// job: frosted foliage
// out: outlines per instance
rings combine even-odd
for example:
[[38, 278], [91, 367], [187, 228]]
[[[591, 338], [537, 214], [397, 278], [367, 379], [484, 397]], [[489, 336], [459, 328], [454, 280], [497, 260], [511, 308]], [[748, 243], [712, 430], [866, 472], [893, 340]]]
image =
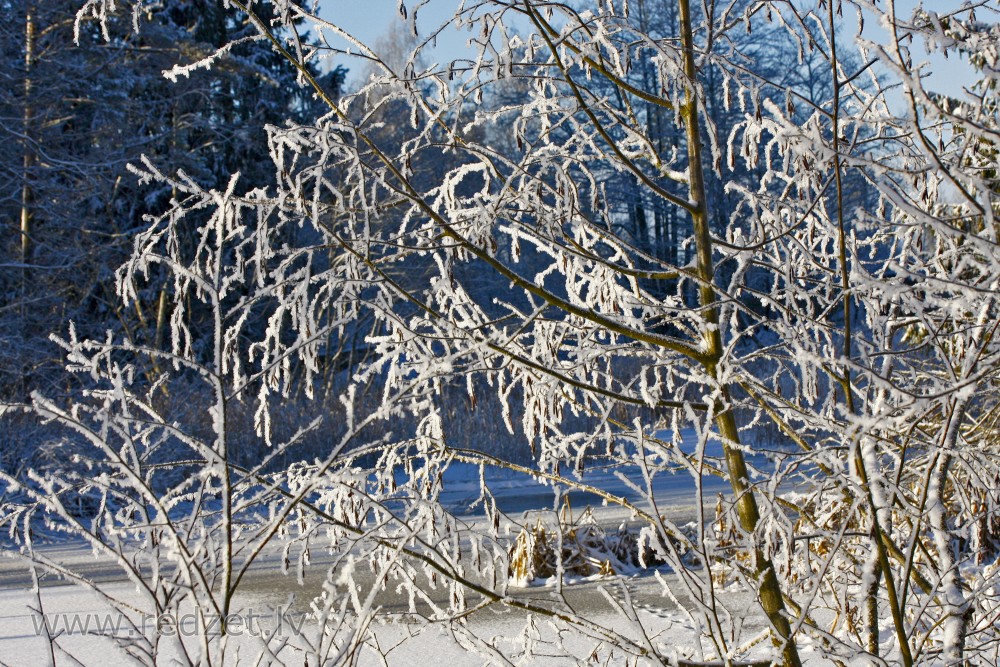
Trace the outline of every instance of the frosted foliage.
[[[378, 54], [304, 4], [276, 2], [266, 21], [232, 0], [229, 11], [252, 18], [260, 44], [282, 55], [323, 109], [311, 123], [266, 127], [277, 185], [260, 189], [234, 175], [226, 192], [207, 191], [168, 165], [137, 164], [138, 178], [175, 191], [170, 208], [148, 222], [116, 283], [126, 305], [150, 282], [168, 275], [172, 303], [168, 349], [146, 349], [125, 341], [61, 339], [71, 371], [89, 376], [90, 389], [69, 409], [41, 396], [25, 409], [63, 425], [86, 448], [74, 468], [6, 482], [24, 500], [4, 507], [10, 530], [32, 554], [25, 526], [40, 520], [83, 537], [133, 578], [151, 611], [191, 605], [207, 617], [227, 614], [250, 565], [275, 553], [301, 582], [318, 567], [326, 576], [300, 647], [308, 664], [348, 662], [386, 650], [375, 638], [386, 594], [405, 600], [407, 620], [446, 628], [450, 638], [496, 665], [553, 658], [620, 664], [843, 664], [858, 658], [878, 664], [985, 664], [997, 661], [1000, 528], [998, 424], [1000, 251], [998, 244], [998, 17], [995, 2], [966, 2], [946, 14], [896, 15], [881, 2], [600, 3], [585, 10], [552, 3], [463, 2], [449, 25], [468, 34], [471, 56], [440, 65], [429, 50], [436, 37], [405, 2], [400, 11], [416, 34], [412, 54]], [[627, 518], [620, 531], [589, 529], [587, 535], [614, 535], [615, 559], [658, 581], [656, 606], [681, 612], [696, 631], [691, 646], [665, 646], [627, 592], [606, 595], [619, 620], [611, 625], [568, 603], [574, 576], [566, 555], [582, 524], [556, 519], [571, 491], [586, 491]], [[450, 428], [458, 394], [475, 410], [487, 392], [498, 406], [495, 420], [531, 448], [531, 464], [456, 444]], [[551, 486], [549, 525], [501, 510], [486, 470]], [[311, 398], [330, 367], [343, 376], [342, 415], [317, 414], [287, 436], [281, 407], [293, 394]], [[977, 84], [956, 100], [927, 90], [920, 48], [944, 52], [977, 72]], [[329, 57], [372, 73], [355, 93], [333, 100], [301, 63]], [[160, 407], [182, 381], [203, 383], [211, 400], [189, 425]], [[682, 522], [656, 495], [665, 481], [686, 480], [694, 508]], [[474, 619], [491, 606], [514, 609], [519, 630], [498, 639]], [[207, 639], [180, 652], [193, 665], [235, 660], [225, 641]], [[245, 404], [261, 447], [256, 460], [241, 459], [233, 418]], [[479, 469], [479, 489], [460, 507], [444, 499], [456, 469]], [[331, 432], [322, 454], [288, 461], [299, 439]], [[521, 587], [535, 563], [552, 575], [545, 601]], [[148, 634], [133, 652], [139, 662], [157, 663], [160, 639]], [[96, 499], [99, 510], [83, 519], [65, 504], [74, 493]], [[90, 1], [78, 19], [105, 21], [120, 7]], [[225, 47], [203, 63], [180, 63], [170, 76], [221, 66]], [[258, 648], [265, 662], [287, 649], [264, 638]], [[333, 360], [351, 341], [364, 341], [348, 361]], [[345, 53], [323, 41], [334, 34], [352, 44]], [[732, 493], [707, 489], [720, 476]]]

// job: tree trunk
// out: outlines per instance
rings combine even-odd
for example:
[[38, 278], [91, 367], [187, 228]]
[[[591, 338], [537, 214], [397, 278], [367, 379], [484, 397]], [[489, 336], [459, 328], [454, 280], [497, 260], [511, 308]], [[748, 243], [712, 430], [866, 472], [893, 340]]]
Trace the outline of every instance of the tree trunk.
[[35, 19], [32, 5], [28, 2], [25, 7], [23, 105], [23, 120], [22, 139], [23, 143], [22, 170], [22, 182], [20, 208], [21, 259], [23, 276], [23, 289], [27, 289], [29, 278], [27, 268], [33, 253], [32, 230], [33, 216], [32, 211], [33, 193], [31, 185], [31, 173], [35, 163], [34, 148], [32, 144], [33, 125], [32, 88], [32, 74], [35, 46]]
[[[691, 215], [694, 233], [697, 271], [700, 280], [699, 297], [704, 319], [705, 368], [711, 378], [718, 380], [718, 366], [723, 354], [722, 338], [719, 329], [719, 314], [714, 288], [713, 245], [709, 225], [701, 149], [701, 134], [698, 99], [695, 87], [697, 72], [695, 57], [690, 0], [679, 0], [681, 36], [684, 55], [685, 73], [689, 81], [681, 113], [686, 132], [691, 201], [695, 205]], [[738, 516], [742, 530], [752, 539], [760, 520], [757, 502], [748, 480], [749, 476], [745, 458], [739, 446], [740, 437], [734, 413], [729, 406], [730, 394], [728, 387], [723, 386], [720, 409], [714, 417], [723, 445], [729, 480], [736, 499]], [[780, 584], [772, 561], [758, 546], [753, 545], [752, 559], [760, 603], [777, 635], [774, 642], [781, 648], [784, 664], [788, 667], [799, 667], [801, 663], [793, 638]]]

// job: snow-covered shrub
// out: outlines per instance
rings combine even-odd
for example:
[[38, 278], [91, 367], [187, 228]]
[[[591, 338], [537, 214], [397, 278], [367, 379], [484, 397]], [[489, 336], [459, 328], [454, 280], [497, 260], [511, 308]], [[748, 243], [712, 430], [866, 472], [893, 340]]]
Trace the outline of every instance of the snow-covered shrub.
[[510, 549], [509, 575], [513, 584], [522, 586], [554, 577], [587, 577], [595, 575], [605, 576], [635, 573], [638, 569], [653, 567], [658, 564], [654, 550], [643, 544], [638, 530], [623, 523], [613, 532], [608, 531], [597, 522], [589, 506], [575, 520], [567, 502], [560, 513], [555, 525], [547, 524], [539, 518], [534, 525], [522, 527]]

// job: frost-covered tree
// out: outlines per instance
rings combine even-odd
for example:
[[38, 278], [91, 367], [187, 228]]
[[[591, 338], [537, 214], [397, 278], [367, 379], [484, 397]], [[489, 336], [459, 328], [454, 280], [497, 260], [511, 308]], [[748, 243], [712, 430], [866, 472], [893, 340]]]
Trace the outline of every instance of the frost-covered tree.
[[[100, 482], [37, 477], [7, 511], [11, 527], [42, 514], [61, 518], [103, 549], [121, 529], [165, 547], [140, 552], [155, 562], [198, 563], [207, 583], [179, 579], [172, 599], [221, 615], [240, 586], [243, 563], [279, 543], [306, 555], [319, 548], [333, 555], [316, 640], [302, 646], [312, 660], [349, 661], [360, 651], [379, 651], [376, 599], [384, 592], [403, 593], [413, 619], [446, 627], [456, 640], [498, 664], [541, 656], [693, 665], [865, 660], [909, 665], [990, 661], [997, 651], [997, 382], [997, 63], [1000, 42], [995, 2], [965, 2], [948, 14], [899, 15], [875, 1], [677, 3], [668, 29], [634, 19], [635, 6], [610, 2], [587, 8], [530, 0], [459, 5], [453, 24], [469, 30], [474, 56], [438, 67], [419, 55], [436, 34], [420, 34], [404, 68], [396, 67], [306, 6], [284, 1], [264, 10], [232, 0], [227, 9], [290, 67], [323, 107], [317, 118], [267, 128], [275, 186], [204, 188], [145, 163], [142, 177], [185, 192], [150, 226], [119, 275], [120, 298], [131, 301], [153, 265], [168, 266], [176, 285], [168, 354], [114, 342], [68, 341], [72, 361], [99, 379], [89, 401], [70, 411], [37, 397], [33, 409], [84, 434]], [[229, 411], [247, 405], [263, 443], [281, 442], [277, 407], [293, 388], [316, 389], [323, 342], [355, 334], [360, 320], [372, 355], [347, 378], [342, 421], [324, 457], [277, 468], [236, 457]], [[551, 484], [557, 502], [569, 490], [585, 490], [628, 511], [635, 525], [616, 535], [587, 523], [528, 524], [501, 511], [483, 472], [475, 505], [484, 518], [463, 521], [443, 501], [450, 466], [497, 467]], [[699, 631], [689, 646], [663, 646], [622, 590], [620, 623], [607, 628], [570, 604], [568, 578], [658, 564], [662, 600], [678, 601]], [[158, 522], [122, 510], [85, 525], [59, 504], [74, 489], [116, 498], [132, 509], [149, 502], [141, 466], [161, 466], [157, 439], [122, 447], [137, 423], [185, 443], [195, 455], [167, 463], [201, 471], [168, 490], [169, 541]], [[212, 386], [204, 435], [189, 437], [160, 412], [137, 421], [131, 367], [109, 362], [117, 357], [163, 356], [165, 382], [191, 372]], [[485, 391], [500, 397], [506, 426], [531, 443], [531, 467], [454, 444], [444, 417], [458, 383], [473, 408]], [[609, 174], [623, 174], [648, 201], [684, 220], [683, 254], [649, 252], [608, 191]], [[968, 55], [981, 80], [961, 101], [926, 91], [916, 45]], [[306, 66], [327, 54], [324, 35], [344, 37], [376, 73], [354, 94], [340, 98]], [[690, 477], [697, 508], [692, 526], [678, 526], [659, 502], [656, 483], [668, 475]], [[529, 612], [516, 642], [492, 641], [468, 617], [493, 605]], [[749, 32], [788, 45], [789, 76], [777, 77]], [[631, 491], [626, 497], [591, 483], [592, 466], [612, 467]], [[555, 580], [551, 605], [513, 585], [549, 575]], [[192, 335], [190, 303], [201, 300], [210, 314], [207, 338]], [[205, 642], [190, 660], [225, 660], [226, 643]], [[749, 629], [740, 592], [752, 596], [763, 631]], [[90, 0], [80, 18], [104, 20], [113, 5]], [[705, 490], [709, 476], [725, 478], [731, 492], [718, 499]], [[361, 386], [381, 388], [379, 404], [365, 406]], [[386, 108], [409, 127], [386, 133]], [[851, 26], [852, 15], [880, 30], [878, 38]], [[198, 64], [224, 68], [226, 47]], [[78, 426], [88, 414], [116, 428]], [[709, 196], [709, 182], [727, 193], [726, 205]], [[189, 487], [211, 500], [191, 506]], [[308, 24], [317, 44], [296, 38]]]

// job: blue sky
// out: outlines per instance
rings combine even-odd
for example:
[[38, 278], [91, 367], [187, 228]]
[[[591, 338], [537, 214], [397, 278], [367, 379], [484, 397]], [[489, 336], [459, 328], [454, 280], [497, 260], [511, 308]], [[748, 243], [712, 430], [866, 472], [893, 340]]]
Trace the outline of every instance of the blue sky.
[[[321, 16], [337, 24], [369, 46], [388, 33], [393, 23], [402, 23], [398, 0], [321, 0]], [[459, 0], [430, 0], [418, 8], [418, 26], [427, 26], [428, 30], [446, 22], [454, 13]], [[468, 36], [451, 29], [440, 40], [434, 54], [440, 54], [441, 61], [461, 56]], [[357, 81], [360, 65], [337, 61], [350, 69], [349, 82]], [[409, 13], [418, 3], [407, 0], [406, 6]]]
[[[369, 45], [388, 32], [393, 22], [400, 22], [399, 0], [321, 0], [322, 16], [338, 24]], [[963, 86], [969, 86], [975, 79], [967, 64], [954, 55], [947, 60], [940, 56], [927, 57], [933, 72], [931, 80], [936, 91], [956, 95], [960, 94]], [[418, 7], [419, 25], [429, 28], [445, 22], [452, 14], [459, 0], [428, 0], [422, 3], [406, 0], [406, 7], [409, 12]], [[443, 35], [434, 53], [442, 61], [462, 55], [468, 35], [452, 30]], [[953, 0], [938, 0], [923, 3], [941, 12], [959, 4]], [[897, 0], [897, 11], [902, 15], [908, 15], [917, 4], [917, 0]], [[355, 83], [360, 73], [360, 65], [337, 61], [352, 69], [348, 80]], [[866, 20], [866, 33], [881, 30], [873, 20]], [[853, 19], [845, 10], [845, 20], [853, 24]]]

